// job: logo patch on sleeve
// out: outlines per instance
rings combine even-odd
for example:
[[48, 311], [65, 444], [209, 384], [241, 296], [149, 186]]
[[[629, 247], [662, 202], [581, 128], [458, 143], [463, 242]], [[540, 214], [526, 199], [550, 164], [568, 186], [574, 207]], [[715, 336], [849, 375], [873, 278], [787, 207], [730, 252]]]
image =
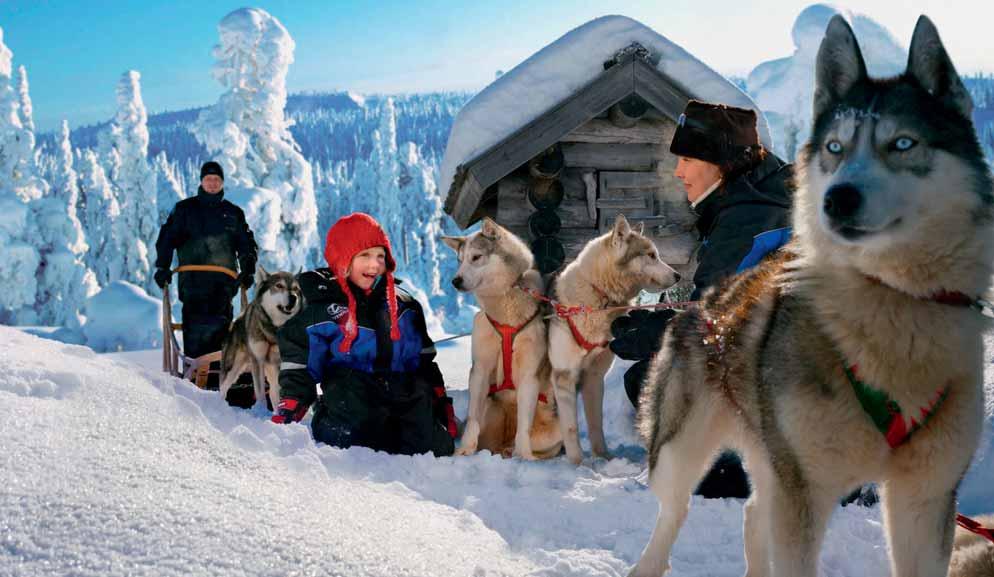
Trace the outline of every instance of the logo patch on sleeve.
[[337, 303], [333, 303], [328, 306], [326, 310], [328, 315], [330, 319], [336, 322], [348, 315], [348, 307]]

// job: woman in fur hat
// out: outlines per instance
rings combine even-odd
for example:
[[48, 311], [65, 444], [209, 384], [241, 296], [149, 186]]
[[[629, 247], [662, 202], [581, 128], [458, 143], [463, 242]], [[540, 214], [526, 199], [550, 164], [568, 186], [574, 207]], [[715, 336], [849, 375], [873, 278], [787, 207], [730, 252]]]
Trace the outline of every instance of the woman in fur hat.
[[[311, 405], [317, 402], [311, 424], [314, 440], [338, 447], [363, 446], [392, 453], [415, 454], [433, 451], [437, 455], [452, 454], [456, 427], [440, 370], [434, 361], [435, 347], [426, 330], [421, 304], [397, 287], [399, 281], [394, 278], [396, 266], [388, 237], [375, 219], [365, 213], [354, 213], [338, 220], [328, 231], [324, 254], [329, 267], [306, 272], [299, 276], [306, 307], [279, 330], [281, 401], [272, 421], [282, 424], [301, 420]], [[323, 396], [316, 394], [320, 383]]]
[[[669, 150], [679, 159], [674, 174], [684, 185], [691, 208], [698, 218], [696, 224], [701, 244], [697, 254], [697, 263], [691, 300], [697, 300], [705, 289], [756, 263], [768, 252], [780, 246], [789, 235], [790, 184], [793, 177], [793, 168], [765, 149], [760, 143], [756, 126], [757, 116], [753, 110], [690, 100], [680, 119]], [[667, 309], [649, 312], [641, 309], [613, 321], [611, 349], [621, 358], [638, 361], [624, 374], [625, 389], [635, 406], [652, 356], [658, 350], [663, 332], [674, 311]], [[715, 497], [746, 497], [749, 492], [746, 477], [737, 458], [726, 453], [698, 488], [698, 494]]]

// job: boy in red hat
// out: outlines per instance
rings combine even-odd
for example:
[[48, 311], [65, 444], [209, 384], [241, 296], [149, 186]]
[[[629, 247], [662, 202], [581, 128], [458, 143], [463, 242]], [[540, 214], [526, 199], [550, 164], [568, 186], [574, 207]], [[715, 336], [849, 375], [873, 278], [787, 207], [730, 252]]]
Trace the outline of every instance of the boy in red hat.
[[[443, 378], [435, 361], [434, 344], [427, 333], [421, 304], [397, 287], [396, 265], [386, 233], [372, 217], [363, 213], [354, 213], [338, 220], [328, 231], [324, 254], [329, 266], [299, 275], [306, 307], [279, 329], [281, 401], [272, 421], [282, 424], [301, 420], [312, 403], [318, 402], [311, 424], [314, 440], [338, 447], [363, 446], [392, 453], [414, 454], [432, 451], [439, 456], [453, 453], [455, 429], [450, 400], [445, 394]], [[321, 384], [323, 396], [317, 397], [316, 384]]]

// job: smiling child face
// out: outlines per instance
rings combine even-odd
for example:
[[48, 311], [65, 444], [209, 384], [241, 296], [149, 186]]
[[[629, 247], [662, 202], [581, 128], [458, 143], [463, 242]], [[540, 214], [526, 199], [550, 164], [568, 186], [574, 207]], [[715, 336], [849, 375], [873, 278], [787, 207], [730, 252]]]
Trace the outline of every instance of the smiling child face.
[[350, 265], [348, 277], [351, 282], [362, 290], [370, 290], [378, 277], [386, 271], [386, 250], [382, 247], [378, 246], [367, 249], [356, 254], [353, 258]]

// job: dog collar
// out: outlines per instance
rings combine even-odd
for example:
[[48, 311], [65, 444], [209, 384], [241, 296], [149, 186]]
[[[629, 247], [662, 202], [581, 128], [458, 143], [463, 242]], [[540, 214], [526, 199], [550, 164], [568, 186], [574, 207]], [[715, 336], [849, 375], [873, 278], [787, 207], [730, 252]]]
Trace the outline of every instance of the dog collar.
[[[921, 300], [954, 306], [973, 308], [983, 310], [984, 301], [977, 298], [973, 298], [962, 292], [941, 290], [925, 297], [914, 297]], [[863, 275], [871, 282], [911, 296], [913, 295], [886, 283], [878, 277], [867, 275]]]
[[896, 448], [908, 441], [913, 433], [920, 429], [934, 416], [949, 394], [949, 386], [937, 389], [926, 407], [919, 407], [919, 419], [910, 416], [910, 427], [906, 420], [900, 405], [884, 391], [869, 385], [859, 379], [857, 364], [843, 368], [861, 406], [884, 437], [891, 448]]

